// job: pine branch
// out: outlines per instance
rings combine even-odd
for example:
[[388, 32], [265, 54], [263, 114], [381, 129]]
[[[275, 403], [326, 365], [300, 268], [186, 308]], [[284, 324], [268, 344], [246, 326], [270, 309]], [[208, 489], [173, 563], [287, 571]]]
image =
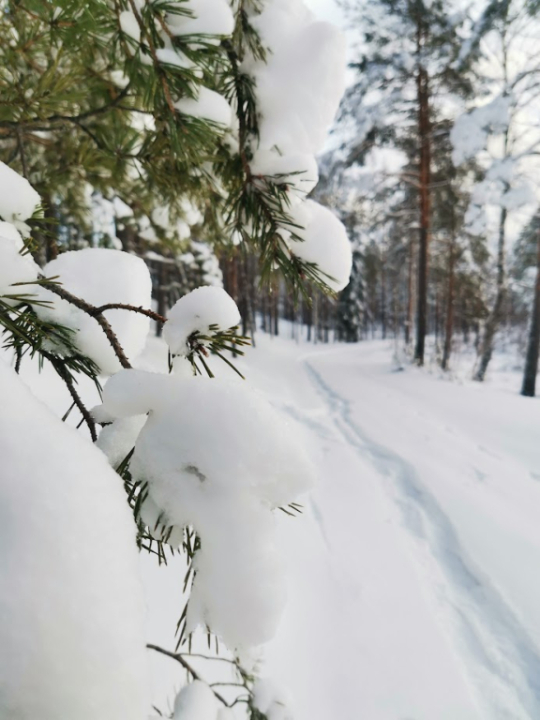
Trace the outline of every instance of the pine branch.
[[[170, 658], [178, 662], [191, 676], [195, 680], [205, 682], [201, 675], [195, 671], [191, 665], [186, 661], [182, 654], [172, 652], [153, 644], [147, 644], [147, 648]], [[217, 699], [226, 707], [232, 707], [221, 694], [214, 690], [211, 685], [210, 688]]]

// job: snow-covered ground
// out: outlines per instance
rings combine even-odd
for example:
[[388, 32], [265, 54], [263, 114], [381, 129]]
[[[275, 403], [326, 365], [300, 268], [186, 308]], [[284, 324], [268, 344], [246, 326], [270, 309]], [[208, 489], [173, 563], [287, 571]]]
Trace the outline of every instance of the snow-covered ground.
[[[396, 373], [391, 342], [371, 341], [353, 345], [312, 345], [258, 335], [257, 345], [240, 364], [249, 381], [264, 389], [279, 408], [302, 425], [320, 471], [320, 481], [299, 519], [280, 514], [281, 540], [288, 567], [289, 601], [277, 638], [267, 647], [265, 671], [291, 691], [295, 720], [535, 720], [540, 717], [540, 400], [520, 398], [518, 375], [509, 373], [505, 381], [483, 384], [443, 380], [438, 373], [405, 366]], [[178, 566], [158, 569], [150, 557], [142, 558], [150, 612], [148, 640], [172, 648], [171, 635], [178, 617], [182, 578]], [[168, 659], [152, 656], [156, 703], [165, 710], [182, 680], [181, 668]], [[66, 411], [49, 383], [30, 380], [47, 401]], [[151, 367], [161, 353], [158, 341], [150, 342], [143, 364]]]

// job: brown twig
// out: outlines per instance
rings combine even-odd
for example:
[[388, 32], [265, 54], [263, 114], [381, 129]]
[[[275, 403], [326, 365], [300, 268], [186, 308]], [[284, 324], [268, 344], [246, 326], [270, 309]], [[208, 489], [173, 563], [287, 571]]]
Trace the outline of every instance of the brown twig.
[[[172, 652], [158, 646], [151, 644], [147, 644], [147, 648], [170, 658], [178, 662], [191, 675], [194, 680], [205, 682], [204, 680], [192, 667], [184, 658], [181, 654]], [[221, 703], [227, 707], [231, 707], [224, 697], [210, 686], [211, 689], [214, 695]]]
[[147, 42], [156, 72], [157, 72], [160, 78], [167, 104], [173, 116], [176, 116], [176, 109], [174, 105], [167, 80], [157, 56], [156, 50], [150, 34], [146, 28], [134, 0], [128, 0], [129, 4], [141, 31], [141, 36], [145, 38]]
[[95, 312], [99, 314], [108, 310], [120, 309], [141, 314], [161, 324], [165, 324], [167, 321], [165, 317], [153, 311], [145, 309], [139, 306], [133, 306], [128, 304], [116, 303], [111, 303], [98, 307]]
[[41, 283], [42, 286], [95, 319], [101, 327], [118, 359], [123, 368], [129, 369], [132, 367], [119, 341], [110, 324], [104, 316], [98, 312], [98, 308], [71, 293], [58, 283], [45, 281]]
[[80, 411], [85, 423], [88, 427], [93, 442], [97, 442], [97, 437], [96, 424], [90, 413], [82, 401], [75, 387], [72, 379], [69, 373], [62, 373], [62, 377], [70, 393], [74, 403]]

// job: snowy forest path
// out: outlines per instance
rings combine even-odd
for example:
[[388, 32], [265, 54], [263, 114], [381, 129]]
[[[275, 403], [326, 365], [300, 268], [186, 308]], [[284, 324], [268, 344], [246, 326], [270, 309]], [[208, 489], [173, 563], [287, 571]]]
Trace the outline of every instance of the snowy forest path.
[[[403, 543], [407, 546], [420, 577], [420, 583], [438, 620], [445, 628], [451, 645], [463, 664], [462, 670], [476, 697], [480, 717], [520, 720], [529, 720], [540, 717], [540, 655], [536, 644], [520, 621], [515, 610], [497, 588], [487, 573], [476, 564], [466, 552], [452, 519], [411, 462], [390, 447], [393, 435], [402, 431], [399, 425], [400, 413], [393, 410], [392, 404], [403, 402], [398, 393], [389, 392], [388, 386], [380, 381], [380, 375], [370, 372], [371, 355], [364, 356], [363, 373], [355, 375], [354, 391], [345, 396], [334, 389], [335, 379], [345, 377], [336, 368], [335, 359], [351, 354], [346, 350], [315, 354], [302, 360], [310, 379], [329, 411], [336, 430], [363, 461], [368, 460], [379, 477], [382, 491], [400, 519]], [[382, 444], [372, 439], [358, 419], [366, 414], [354, 406], [361, 404], [364, 386], [380, 383], [379, 389], [387, 419], [386, 436], [388, 444]], [[424, 424], [420, 424], [417, 445], [420, 454], [427, 438], [423, 436]], [[443, 435], [454, 434], [459, 431], [445, 425], [437, 429]], [[410, 407], [409, 420], [414, 427], [414, 420], [422, 411]]]

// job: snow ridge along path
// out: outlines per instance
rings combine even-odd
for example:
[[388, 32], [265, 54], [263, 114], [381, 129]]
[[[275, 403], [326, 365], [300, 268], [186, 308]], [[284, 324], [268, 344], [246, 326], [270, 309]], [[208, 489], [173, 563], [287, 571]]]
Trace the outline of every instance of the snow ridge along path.
[[418, 555], [418, 563], [424, 570], [422, 579], [431, 586], [428, 590], [439, 602], [441, 610], [448, 614], [448, 624], [457, 628], [461, 656], [478, 694], [479, 704], [485, 706], [486, 718], [525, 720], [540, 717], [540, 655], [512, 610], [489, 581], [464, 553], [451, 521], [433, 496], [423, 484], [413, 466], [389, 448], [373, 441], [351, 418], [351, 403], [334, 391], [309, 360], [304, 360], [306, 370], [332, 414], [334, 423], [343, 437], [364, 459], [368, 458], [380, 475], [392, 484], [386, 483], [386, 490], [401, 512], [403, 525], [410, 535], [412, 553]]

